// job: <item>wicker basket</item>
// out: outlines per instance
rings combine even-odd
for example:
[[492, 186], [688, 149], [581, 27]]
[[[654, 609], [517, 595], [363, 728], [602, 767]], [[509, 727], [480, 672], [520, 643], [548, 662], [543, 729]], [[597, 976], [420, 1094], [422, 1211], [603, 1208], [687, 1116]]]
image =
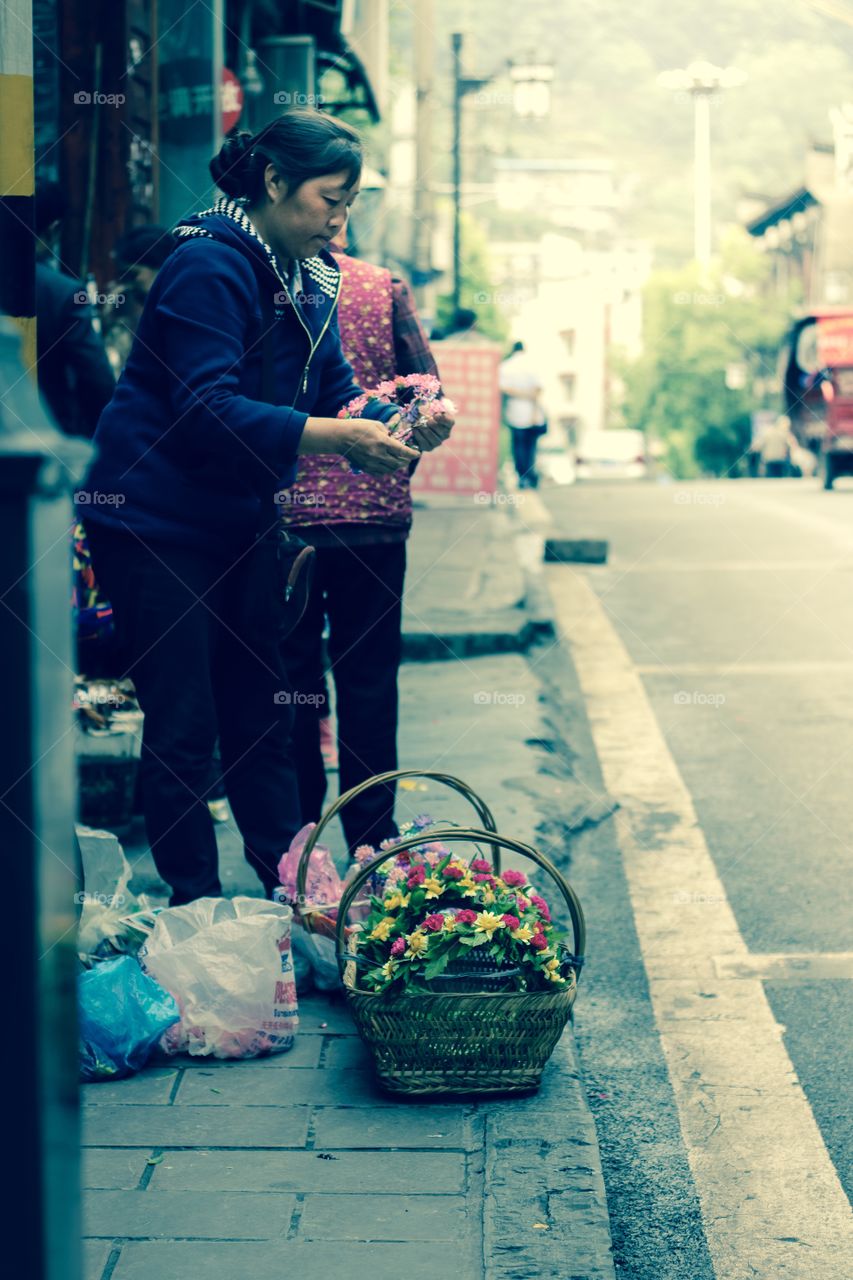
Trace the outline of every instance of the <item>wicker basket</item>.
[[423, 835], [410, 837], [386, 852], [348, 885], [340, 906], [336, 930], [338, 952], [348, 1004], [361, 1037], [373, 1054], [379, 1081], [389, 1091], [400, 1094], [488, 1094], [524, 1092], [538, 1088], [543, 1070], [569, 1019], [577, 991], [577, 979], [583, 960], [585, 936], [584, 915], [575, 893], [553, 864], [534, 848], [491, 832], [447, 828], [430, 831], [430, 839], [477, 844], [490, 843], [495, 851], [494, 868], [499, 871], [498, 846], [530, 858], [554, 879], [567, 905], [572, 925], [573, 949], [561, 948], [566, 984], [551, 991], [535, 992], [479, 990], [448, 993], [369, 992], [359, 988], [355, 937], [346, 935], [347, 913], [376, 863], [425, 842]]
[[[465, 797], [472, 805], [483, 829], [488, 832], [496, 832], [494, 819], [485, 802], [461, 780], [451, 775], [430, 771], [406, 770], [388, 772], [374, 776], [352, 788], [337, 799], [324, 813], [306, 841], [297, 870], [297, 903], [294, 907], [294, 919], [309, 931], [334, 939], [336, 934], [336, 919], [309, 903], [307, 897], [307, 878], [311, 855], [323, 832], [338, 813], [353, 799], [368, 789], [405, 779], [428, 779], [439, 783]], [[433, 840], [431, 832], [420, 833], [417, 843], [423, 844]], [[492, 845], [493, 856], [499, 866], [499, 847]]]

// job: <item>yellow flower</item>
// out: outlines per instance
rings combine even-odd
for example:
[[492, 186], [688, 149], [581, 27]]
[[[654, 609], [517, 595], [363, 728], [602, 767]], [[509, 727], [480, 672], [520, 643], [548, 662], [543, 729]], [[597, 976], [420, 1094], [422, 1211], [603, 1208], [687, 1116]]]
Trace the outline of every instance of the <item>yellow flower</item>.
[[489, 905], [493, 904], [496, 900], [496, 896], [493, 890], [487, 885], [482, 888], [483, 890], [481, 896], [484, 904]]
[[444, 923], [443, 929], [449, 932], [455, 930], [457, 922], [455, 916], [451, 915], [446, 915]]
[[533, 936], [533, 932], [529, 925], [523, 924], [511, 931], [512, 938], [523, 943], [529, 943]]
[[559, 967], [559, 961], [557, 957], [553, 957], [547, 961], [545, 965], [545, 969], [552, 972], [556, 971]]
[[497, 929], [505, 927], [505, 923], [501, 917], [491, 912], [480, 912], [477, 916], [475, 922], [475, 929], [491, 936]]
[[404, 908], [409, 905], [410, 898], [410, 894], [404, 894], [397, 890], [384, 900], [384, 906], [387, 912], [399, 908]]
[[396, 923], [394, 917], [384, 917], [374, 928], [369, 935], [369, 939], [383, 942], [387, 940], [392, 929]]
[[551, 981], [564, 984], [567, 980], [559, 974], [559, 973], [555, 971], [553, 972], [547, 972], [546, 975]]
[[469, 872], [456, 882], [457, 887], [462, 891], [463, 896], [473, 896], [477, 893], [478, 887], [470, 872]]
[[419, 929], [407, 936], [408, 945], [405, 955], [410, 958], [417, 958], [426, 953], [429, 943], [428, 936]]
[[445, 885], [434, 875], [427, 878], [424, 883], [424, 887], [426, 890], [426, 899], [432, 899], [436, 898], [445, 892]]
[[381, 966], [380, 971], [383, 977], [387, 980], [391, 978], [397, 966], [396, 960], [390, 959]]

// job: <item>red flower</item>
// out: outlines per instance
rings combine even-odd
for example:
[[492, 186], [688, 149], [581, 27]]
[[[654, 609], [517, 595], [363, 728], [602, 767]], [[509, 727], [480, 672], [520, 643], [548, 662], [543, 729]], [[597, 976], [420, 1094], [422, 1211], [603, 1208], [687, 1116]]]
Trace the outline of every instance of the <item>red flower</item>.
[[502, 873], [501, 878], [508, 887], [520, 887], [526, 883], [526, 878], [524, 874], [519, 871], [512, 869], [508, 869]]
[[434, 913], [427, 916], [420, 927], [433, 931], [441, 931], [444, 926], [444, 916], [440, 913]]
[[551, 922], [551, 917], [549, 908], [545, 900], [535, 894], [531, 894], [530, 899], [532, 903], [538, 910], [543, 919], [547, 922]]
[[502, 918], [506, 926], [511, 930], [517, 929], [520, 925], [520, 921], [519, 918], [511, 914], [503, 914]]
[[465, 873], [463, 868], [449, 864], [442, 873], [445, 878], [452, 880], [458, 880], [462, 878]]
[[424, 883], [426, 876], [424, 865], [420, 864], [412, 868], [408, 876], [407, 882], [408, 888], [413, 888]]
[[471, 871], [490, 873], [492, 872], [492, 867], [490, 863], [483, 859], [474, 859], [470, 864]]
[[475, 874], [473, 878], [476, 883], [487, 883], [493, 888], [495, 884], [495, 878], [490, 874], [479, 873], [481, 874]]
[[532, 939], [530, 945], [537, 950], [545, 950], [548, 946], [547, 938], [541, 933], [537, 933]]
[[458, 923], [463, 924], [473, 924], [476, 920], [477, 914], [474, 910], [464, 909], [458, 912], [456, 916]]
[[398, 956], [402, 955], [406, 948], [406, 940], [402, 937], [398, 937], [392, 944], [390, 951], [391, 956]]

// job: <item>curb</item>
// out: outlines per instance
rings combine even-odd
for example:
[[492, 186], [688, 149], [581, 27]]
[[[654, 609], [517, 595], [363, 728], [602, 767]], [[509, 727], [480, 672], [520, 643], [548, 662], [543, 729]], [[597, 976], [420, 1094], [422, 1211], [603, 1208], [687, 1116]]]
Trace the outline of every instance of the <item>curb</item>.
[[501, 1103], [490, 1103], [486, 1115], [484, 1226], [484, 1280], [535, 1280], [559, 1276], [563, 1280], [615, 1280], [610, 1224], [595, 1123], [584, 1093], [571, 1023], [556, 1048], [539, 1094]]

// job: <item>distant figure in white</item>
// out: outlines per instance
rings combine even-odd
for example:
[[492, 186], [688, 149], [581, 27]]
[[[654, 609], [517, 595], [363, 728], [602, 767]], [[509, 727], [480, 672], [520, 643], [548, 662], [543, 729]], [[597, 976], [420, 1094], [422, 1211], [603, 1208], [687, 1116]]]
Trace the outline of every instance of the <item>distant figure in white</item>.
[[537, 488], [539, 481], [535, 465], [538, 438], [547, 432], [547, 420], [541, 403], [542, 385], [540, 375], [528, 359], [522, 342], [516, 340], [510, 354], [500, 365], [499, 384], [502, 395], [502, 417], [511, 434], [513, 460], [520, 488]]

